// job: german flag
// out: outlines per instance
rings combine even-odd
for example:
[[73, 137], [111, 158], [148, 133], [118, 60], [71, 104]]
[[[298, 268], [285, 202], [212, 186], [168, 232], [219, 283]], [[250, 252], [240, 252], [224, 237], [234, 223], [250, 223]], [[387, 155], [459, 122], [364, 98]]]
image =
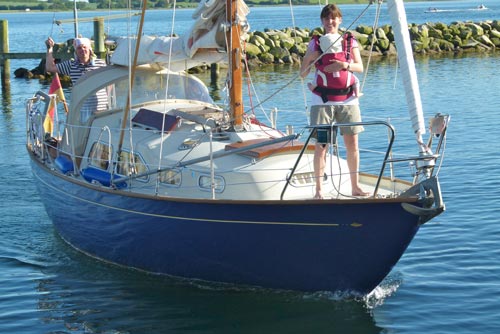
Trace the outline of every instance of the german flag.
[[67, 111], [66, 102], [63, 90], [59, 78], [58, 73], [56, 73], [51, 83], [49, 90], [49, 95], [54, 94], [56, 95], [56, 99], [51, 99], [49, 107], [43, 123], [44, 131], [52, 135], [54, 128], [54, 118], [57, 108], [57, 102], [63, 102], [65, 107], [66, 113]]

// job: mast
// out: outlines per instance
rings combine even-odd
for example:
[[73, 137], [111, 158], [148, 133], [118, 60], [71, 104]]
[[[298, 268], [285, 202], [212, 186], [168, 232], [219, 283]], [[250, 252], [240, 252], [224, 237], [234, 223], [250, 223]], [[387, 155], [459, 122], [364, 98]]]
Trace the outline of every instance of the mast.
[[241, 41], [240, 38], [241, 30], [238, 13], [238, 0], [226, 0], [226, 18], [230, 28], [227, 32], [228, 49], [229, 67], [229, 81], [230, 103], [230, 111], [234, 120], [233, 124], [236, 130], [242, 130], [243, 116], [242, 87], [241, 45]]

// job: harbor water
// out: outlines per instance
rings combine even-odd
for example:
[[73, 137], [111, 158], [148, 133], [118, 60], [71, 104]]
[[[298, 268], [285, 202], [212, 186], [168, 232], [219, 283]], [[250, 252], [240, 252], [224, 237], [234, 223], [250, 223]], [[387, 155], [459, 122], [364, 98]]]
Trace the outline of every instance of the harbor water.
[[[145, 274], [98, 261], [77, 252], [59, 238], [46, 214], [33, 182], [25, 146], [25, 101], [37, 90], [48, 91], [48, 85], [37, 80], [11, 78], [9, 88], [3, 87], [0, 120], [0, 176], [1, 182], [0, 219], [0, 333], [302, 333], [412, 333], [447, 334], [494, 333], [500, 331], [500, 220], [497, 209], [500, 204], [500, 122], [499, 85], [500, 52], [460, 55], [418, 56], [416, 63], [426, 119], [439, 112], [451, 115], [445, 158], [439, 175], [447, 211], [421, 228], [405, 254], [384, 282], [369, 296], [355, 300], [327, 292], [305, 293], [221, 285]], [[401, 128], [408, 118], [397, 65], [394, 59], [374, 60], [370, 65], [361, 101], [362, 114], [365, 120], [380, 118], [389, 119], [397, 125], [397, 140], [403, 139], [402, 149], [411, 149], [414, 144], [410, 126]], [[296, 79], [298, 68], [295, 64], [262, 67], [251, 75], [256, 94], [266, 109], [278, 107], [277, 126], [284, 130], [290, 124], [297, 130], [307, 123], [306, 109], [308, 97], [303, 83]], [[9, 20], [10, 52], [43, 52], [45, 39], [49, 34], [58, 42], [72, 37], [72, 24], [54, 25], [52, 20], [72, 17], [72, 13], [31, 13], [0, 13], [0, 19]], [[469, 0], [407, 3], [408, 21], [416, 23], [500, 19], [500, 3], [496, 0], [474, 1]], [[251, 8], [250, 21], [252, 30], [293, 26], [289, 7]], [[319, 6], [293, 7], [294, 25], [302, 28], [319, 26]], [[145, 34], [170, 34], [170, 23], [163, 15], [174, 15], [169, 11], [152, 11], [146, 26]], [[136, 29], [125, 20], [109, 21], [109, 35], [123, 35]], [[344, 26], [353, 21], [366, 5], [344, 5]], [[11, 70], [36, 67], [40, 60], [11, 60]], [[222, 99], [223, 90], [220, 84], [211, 83], [208, 73], [201, 76], [217, 99]], [[186, 28], [193, 10], [178, 10], [175, 21]], [[92, 35], [92, 23], [80, 25], [81, 34]], [[373, 24], [373, 7], [362, 20], [364, 24]], [[442, 12], [425, 13], [429, 6], [447, 10]], [[366, 136], [360, 135], [360, 147], [368, 145]], [[473, 10], [482, 3], [490, 9], [481, 11]], [[267, 121], [257, 108], [255, 114], [263, 121]], [[96, 16], [96, 13], [81, 13], [79, 17]], [[382, 25], [388, 19], [383, 8]], [[270, 92], [281, 91], [268, 99]]]

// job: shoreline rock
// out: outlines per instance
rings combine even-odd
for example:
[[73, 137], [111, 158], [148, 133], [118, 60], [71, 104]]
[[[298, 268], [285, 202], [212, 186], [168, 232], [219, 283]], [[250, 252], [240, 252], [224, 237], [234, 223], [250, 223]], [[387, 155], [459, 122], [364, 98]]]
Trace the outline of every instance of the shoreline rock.
[[[409, 24], [409, 31], [413, 50], [415, 55], [431, 55], [472, 53], [496, 52], [500, 47], [500, 20], [488, 20], [483, 22], [461, 21], [452, 22], [448, 25], [440, 22], [420, 24]], [[273, 29], [249, 32], [246, 44], [247, 62], [251, 68], [269, 64], [299, 64], [307, 49], [307, 46], [313, 35], [324, 33], [322, 28], [311, 29], [307, 28], [286, 28], [281, 30]], [[395, 56], [397, 52], [394, 43], [394, 35], [391, 25], [380, 26], [374, 32], [371, 26], [360, 25], [351, 31], [360, 45], [361, 55], [365, 58], [371, 53], [371, 57], [386, 57]], [[38, 67], [32, 70], [21, 68], [15, 71], [15, 77], [44, 79], [51, 76], [44, 73], [44, 58]], [[62, 59], [68, 59], [73, 55], [72, 44], [68, 41], [63, 43], [57, 43], [54, 47], [54, 57]], [[210, 68], [204, 65], [203, 69]]]
[[[416, 55], [435, 54], [441, 54], [445, 53], [456, 54], [467, 52], [492, 52], [500, 48], [500, 20], [489, 20], [481, 22], [453, 22], [448, 25], [441, 23], [410, 24], [409, 29], [413, 50]], [[304, 56], [307, 46], [313, 35], [323, 33], [323, 28], [307, 29], [298, 29], [287, 28], [282, 30], [275, 30], [269, 29], [262, 32], [251, 32], [246, 44], [247, 56], [252, 64], [293, 63]], [[351, 31], [358, 41], [362, 56], [366, 56], [371, 52], [371, 56], [389, 56], [396, 55], [396, 48], [394, 44], [394, 34], [391, 25], [380, 26], [374, 32], [372, 27], [362, 25]]]

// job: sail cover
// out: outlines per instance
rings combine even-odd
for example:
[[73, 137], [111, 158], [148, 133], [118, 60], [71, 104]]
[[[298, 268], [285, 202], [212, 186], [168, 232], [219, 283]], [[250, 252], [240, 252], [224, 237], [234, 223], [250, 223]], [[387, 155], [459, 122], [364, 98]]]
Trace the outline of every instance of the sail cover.
[[403, 83], [413, 129], [419, 142], [421, 142], [421, 135], [425, 133], [425, 128], [422, 105], [413, 55], [404, 6], [402, 0], [388, 0], [388, 8], [395, 37], [399, 62], [402, 73]]
[[[226, 0], [202, 0], [192, 15], [193, 19], [193, 25], [184, 35], [172, 37], [163, 37], [145, 36], [141, 37], [137, 64], [158, 64], [173, 71], [179, 71], [184, 70], [207, 63], [216, 63], [227, 61], [226, 46]], [[131, 57], [134, 53], [137, 37], [124, 37], [117, 39], [117, 46], [111, 57], [111, 63], [118, 65], [128, 66], [132, 63]], [[250, 11], [243, 0], [238, 0], [239, 15], [238, 20], [242, 32], [246, 33], [249, 29], [246, 17]], [[245, 39], [244, 33], [240, 38]]]

